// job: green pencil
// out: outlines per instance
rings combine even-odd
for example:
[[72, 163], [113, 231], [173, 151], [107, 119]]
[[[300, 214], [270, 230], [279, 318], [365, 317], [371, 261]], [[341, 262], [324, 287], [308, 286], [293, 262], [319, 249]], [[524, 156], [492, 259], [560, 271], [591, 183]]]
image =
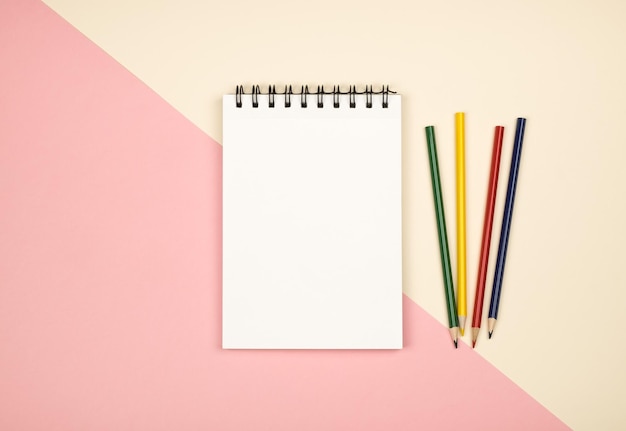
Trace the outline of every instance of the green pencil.
[[433, 192], [437, 223], [441, 258], [443, 274], [449, 326], [452, 339], [456, 348], [458, 346], [457, 342], [459, 326], [457, 310], [455, 298], [449, 252], [442, 194], [437, 155], [435, 135], [433, 126], [428, 126], [425, 128], [427, 141]]

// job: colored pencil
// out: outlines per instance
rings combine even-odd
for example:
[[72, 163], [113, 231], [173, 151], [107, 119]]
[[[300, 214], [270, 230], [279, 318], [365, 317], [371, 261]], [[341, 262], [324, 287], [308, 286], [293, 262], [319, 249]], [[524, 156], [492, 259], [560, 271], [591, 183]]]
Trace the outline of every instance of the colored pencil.
[[436, 147], [435, 135], [433, 126], [426, 127], [426, 134], [433, 192], [437, 224], [441, 259], [443, 275], [449, 327], [451, 337], [456, 348], [458, 345], [458, 316], [455, 301], [452, 275], [449, 252], [443, 202]]
[[457, 238], [457, 284], [458, 294], [457, 301], [458, 307], [459, 327], [461, 335], [464, 336], [464, 331], [467, 313], [466, 272], [466, 197], [465, 174], [465, 120], [464, 113], [460, 112], [455, 114], [456, 145], [456, 182]]
[[504, 270], [512, 217], [516, 188], [519, 172], [521, 155], [526, 119], [524, 118], [518, 118], [516, 128], [515, 137], [507, 190], [498, 253], [496, 263], [492, 293], [488, 319], [488, 324], [489, 338], [491, 338], [494, 330], [497, 319], [502, 287]]
[[504, 127], [496, 125], [494, 135], [489, 180], [485, 210], [478, 272], [472, 322], [472, 345], [475, 347], [481, 324], [483, 309], [485, 285], [489, 256], [492, 230], [494, 210], [497, 190], [503, 137]]

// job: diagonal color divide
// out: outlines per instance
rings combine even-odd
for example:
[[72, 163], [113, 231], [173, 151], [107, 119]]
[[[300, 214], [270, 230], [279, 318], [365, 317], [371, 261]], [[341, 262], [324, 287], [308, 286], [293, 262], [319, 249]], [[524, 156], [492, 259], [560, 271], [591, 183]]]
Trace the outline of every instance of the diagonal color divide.
[[568, 429], [564, 424], [463, 343], [458, 351], [450, 348], [447, 330], [409, 299], [404, 300], [406, 348], [401, 351], [224, 351], [220, 349], [221, 217], [221, 147], [179, 114], [146, 86], [39, 1], [3, 1], [0, 12], [0, 217], [0, 429], [56, 430], [169, 429], [271, 430], [374, 429]]

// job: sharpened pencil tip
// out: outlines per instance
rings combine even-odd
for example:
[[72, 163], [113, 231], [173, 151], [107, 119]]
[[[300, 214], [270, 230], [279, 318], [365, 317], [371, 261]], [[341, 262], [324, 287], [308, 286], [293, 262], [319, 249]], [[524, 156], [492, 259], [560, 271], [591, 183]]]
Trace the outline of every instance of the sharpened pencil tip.
[[472, 342], [472, 347], [475, 348], [476, 342], [474, 339]]
[[454, 341], [455, 348], [458, 348], [458, 342], [459, 341], [455, 340]]
[[488, 335], [488, 338], [491, 339], [492, 337], [492, 335], [493, 331], [490, 331]]

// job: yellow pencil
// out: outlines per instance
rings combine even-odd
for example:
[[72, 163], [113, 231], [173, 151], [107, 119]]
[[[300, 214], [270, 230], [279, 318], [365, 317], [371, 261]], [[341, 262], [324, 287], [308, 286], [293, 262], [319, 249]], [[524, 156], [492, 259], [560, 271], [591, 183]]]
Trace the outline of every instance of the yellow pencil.
[[458, 307], [459, 329], [462, 337], [464, 334], [464, 326], [466, 321], [467, 311], [466, 276], [466, 230], [465, 165], [465, 128], [464, 113], [460, 112], [455, 114], [456, 146], [456, 179], [457, 199], [456, 203], [457, 211], [457, 256], [458, 296], [457, 301]]

